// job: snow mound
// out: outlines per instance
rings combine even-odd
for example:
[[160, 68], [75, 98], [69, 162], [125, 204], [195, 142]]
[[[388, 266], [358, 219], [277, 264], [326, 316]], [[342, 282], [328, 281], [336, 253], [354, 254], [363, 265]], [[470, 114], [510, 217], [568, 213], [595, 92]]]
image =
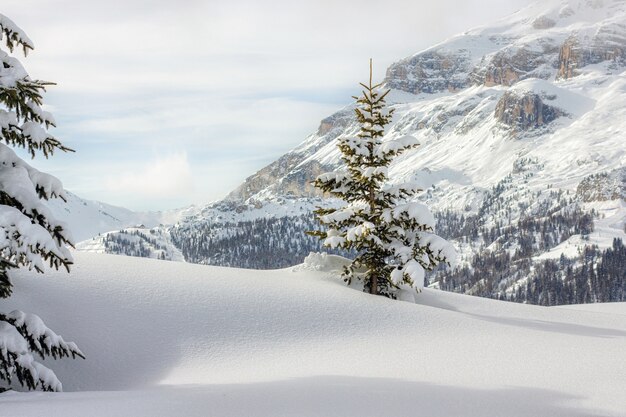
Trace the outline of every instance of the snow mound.
[[621, 314], [515, 304], [425, 289], [417, 297], [417, 304], [394, 301], [352, 290], [329, 278], [327, 270], [337, 268], [345, 261], [333, 255], [314, 254], [308, 257], [307, 268], [264, 271], [223, 268], [154, 260], [77, 252], [72, 273], [50, 272], [44, 278], [23, 270], [15, 274], [16, 294], [5, 302], [5, 309], [22, 309], [35, 312], [67, 340], [75, 340], [87, 359], [49, 363], [68, 391], [109, 391], [105, 392], [67, 392], [56, 396], [43, 393], [0, 393], [0, 416], [160, 417], [217, 415], [222, 416], [393, 416], [410, 415], [436, 417], [459, 415], [470, 417], [547, 415], [560, 417], [623, 416], [626, 405], [623, 389], [626, 384], [626, 322]]
[[334, 255], [323, 252], [311, 252], [304, 260], [302, 264], [298, 265], [293, 268], [294, 271], [302, 271], [306, 270], [311, 271], [334, 272], [342, 272], [344, 267], [345, 266], [350, 266], [351, 260], [338, 255]]

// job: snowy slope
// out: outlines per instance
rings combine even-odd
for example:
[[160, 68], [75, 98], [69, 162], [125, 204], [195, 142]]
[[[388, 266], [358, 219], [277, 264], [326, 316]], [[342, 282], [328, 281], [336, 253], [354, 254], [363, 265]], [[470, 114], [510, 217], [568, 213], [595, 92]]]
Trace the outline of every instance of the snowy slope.
[[[626, 117], [626, 1], [552, 1], [539, 2], [487, 27], [471, 30], [394, 64], [387, 70], [386, 85], [394, 90], [390, 96], [396, 110], [396, 116], [386, 139], [408, 134], [417, 135], [422, 145], [397, 162], [390, 174], [398, 183], [405, 177], [414, 177], [427, 189], [434, 186], [433, 194], [427, 197], [435, 209], [476, 210], [484, 192], [517, 168], [521, 160], [533, 161], [526, 170], [541, 168], [525, 188], [542, 192], [548, 185], [574, 191], [582, 179], [589, 174], [622, 168], [626, 163], [626, 146], [623, 139]], [[312, 191], [309, 187], [299, 187], [318, 172], [338, 167], [340, 154], [336, 147], [336, 138], [355, 134], [357, 128], [352, 113], [352, 106], [348, 107], [322, 121], [319, 130], [291, 152], [251, 177], [229, 197], [234, 200], [248, 199], [258, 201], [300, 193], [306, 195]], [[508, 119], [497, 112], [498, 102], [507, 111], [521, 110], [518, 102], [502, 98], [534, 94], [540, 98], [540, 108], [553, 107], [559, 116], [550, 121], [542, 120], [535, 125], [518, 127], [507, 125]], [[571, 49], [577, 58], [571, 62], [560, 56]], [[571, 74], [562, 73], [561, 64], [575, 67]], [[534, 107], [534, 103], [522, 103], [522, 107]], [[453, 85], [456, 78], [461, 80], [460, 85]]]
[[128, 227], [117, 231], [106, 232], [92, 238], [79, 242], [75, 246], [78, 251], [86, 252], [115, 254], [148, 258], [184, 262], [184, 257], [172, 242], [170, 234], [166, 228], [160, 227], [147, 228], [145, 227]]
[[272, 271], [239, 270], [98, 254], [76, 253], [76, 266], [71, 274], [53, 273], [43, 277], [24, 272], [17, 274], [15, 296], [6, 301], [9, 309], [18, 307], [41, 315], [50, 326], [69, 340], [77, 341], [88, 360], [62, 361], [52, 364], [69, 392], [62, 394], [22, 393], [0, 393], [0, 416], [195, 416], [464, 416], [625, 416], [626, 402], [622, 389], [626, 384], [626, 304], [617, 304], [588, 311], [522, 305], [429, 290], [419, 295], [418, 305], [375, 297], [344, 287], [337, 276], [338, 264], [320, 262], [318, 257], [296, 268]]
[[97, 201], [86, 200], [66, 190], [67, 202], [57, 199], [51, 199], [46, 202], [56, 219], [60, 220], [66, 223], [76, 243], [96, 236], [101, 233], [139, 225], [143, 225], [147, 227], [154, 227], [160, 224], [172, 224], [195, 212], [195, 206], [178, 210], [172, 210], [164, 212], [135, 212], [128, 209], [111, 205]]

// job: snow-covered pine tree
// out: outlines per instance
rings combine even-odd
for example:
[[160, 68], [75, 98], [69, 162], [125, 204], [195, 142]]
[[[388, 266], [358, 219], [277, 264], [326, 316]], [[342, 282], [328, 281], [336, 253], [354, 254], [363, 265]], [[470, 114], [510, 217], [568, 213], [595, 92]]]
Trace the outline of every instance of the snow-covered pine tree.
[[324, 230], [309, 233], [323, 238], [324, 246], [355, 251], [356, 259], [344, 269], [344, 278], [349, 285], [354, 278], [363, 282], [365, 291], [393, 298], [397, 297], [400, 290], [418, 291], [423, 287], [425, 270], [431, 270], [442, 262], [449, 263], [455, 252], [448, 242], [434, 234], [434, 218], [425, 205], [408, 200], [421, 190], [413, 183], [395, 184], [389, 181], [388, 168], [393, 160], [407, 150], [418, 146], [416, 138], [409, 136], [382, 139], [385, 135], [385, 128], [392, 120], [393, 109], [387, 109], [385, 99], [390, 90], [381, 91], [382, 84], [372, 85], [372, 63], [370, 59], [370, 75], [368, 84], [359, 83], [363, 88], [362, 95], [356, 98], [355, 114], [361, 129], [357, 137], [340, 137], [338, 145], [345, 166], [341, 171], [322, 174], [313, 181], [316, 187], [346, 203], [342, 208], [318, 208], [315, 213]]
[[[55, 124], [52, 115], [42, 109], [42, 94], [50, 83], [31, 79], [18, 60], [0, 47], [0, 149], [0, 299], [11, 296], [13, 286], [9, 277], [9, 270], [21, 267], [43, 272], [45, 263], [55, 268], [64, 267], [69, 271], [72, 259], [67, 247], [72, 241], [63, 223], [56, 221], [41, 200], [56, 197], [65, 199], [62, 185], [58, 179], [35, 169], [22, 160], [10, 147], [18, 147], [27, 150], [33, 158], [38, 151], [47, 157], [57, 150], [70, 151], [46, 130]], [[25, 388], [58, 391], [63, 387], [53, 372], [37, 361], [34, 355], [54, 358], [84, 356], [75, 344], [66, 342], [46, 326], [38, 316], [15, 310], [9, 313], [0, 313], [0, 391], [10, 387], [15, 378]], [[21, 48], [25, 56], [33, 47], [31, 40], [8, 18], [0, 14], [0, 39], [11, 53], [16, 48]]]

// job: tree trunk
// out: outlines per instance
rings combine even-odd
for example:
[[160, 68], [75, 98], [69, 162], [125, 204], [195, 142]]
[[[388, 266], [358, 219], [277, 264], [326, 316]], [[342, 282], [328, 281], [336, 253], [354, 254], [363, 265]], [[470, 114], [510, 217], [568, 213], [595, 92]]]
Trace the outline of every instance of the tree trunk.
[[376, 295], [378, 294], [377, 283], [377, 276], [373, 275], [370, 278], [370, 294]]

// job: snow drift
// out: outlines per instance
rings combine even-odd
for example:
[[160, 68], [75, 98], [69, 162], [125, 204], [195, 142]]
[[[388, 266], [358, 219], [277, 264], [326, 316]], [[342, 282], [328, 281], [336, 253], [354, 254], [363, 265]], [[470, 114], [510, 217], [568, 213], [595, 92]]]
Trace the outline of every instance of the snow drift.
[[626, 304], [614, 304], [605, 312], [600, 304], [593, 311], [514, 304], [425, 289], [418, 297], [418, 304], [389, 300], [345, 288], [336, 271], [341, 261], [334, 257], [313, 256], [301, 267], [272, 271], [241, 270], [99, 254], [76, 253], [76, 266], [71, 274], [52, 272], [43, 277], [23, 271], [15, 275], [16, 295], [7, 301], [7, 309], [20, 308], [36, 313], [68, 340], [76, 341], [88, 359], [48, 363], [62, 380], [66, 391], [89, 391], [58, 394], [0, 393], [0, 416], [159, 416], [294, 416], [360, 416], [539, 415], [562, 416], [623, 416], [626, 405], [623, 389], [626, 384]]

